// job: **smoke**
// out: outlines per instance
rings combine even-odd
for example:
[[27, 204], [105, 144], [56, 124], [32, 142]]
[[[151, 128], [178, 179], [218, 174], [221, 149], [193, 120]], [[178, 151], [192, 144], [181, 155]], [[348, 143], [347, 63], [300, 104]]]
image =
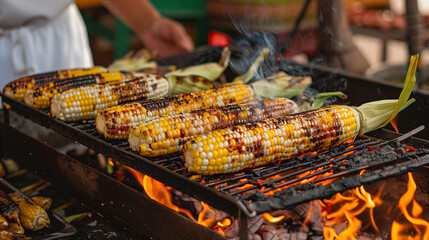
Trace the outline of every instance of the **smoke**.
[[[260, 55], [263, 49], [269, 49], [269, 54], [263, 62], [264, 66], [259, 68], [255, 75], [254, 80], [262, 79], [271, 75], [278, 69], [278, 65], [275, 61], [271, 61], [268, 59], [277, 59], [281, 57], [281, 54], [278, 46], [276, 37], [274, 33], [266, 29], [267, 23], [269, 23], [268, 10], [264, 10], [266, 5], [265, 1], [262, 0], [258, 3], [254, 2], [245, 5], [241, 8], [242, 14], [237, 13], [236, 7], [234, 9], [230, 3], [225, 3], [226, 11], [236, 31], [231, 38], [231, 45], [235, 47], [235, 54], [231, 55], [230, 68], [239, 75], [244, 74], [257, 57]], [[250, 4], [258, 4], [260, 10], [253, 12], [250, 11]], [[268, 68], [273, 71], [267, 72]], [[241, 15], [246, 17], [236, 17]]]

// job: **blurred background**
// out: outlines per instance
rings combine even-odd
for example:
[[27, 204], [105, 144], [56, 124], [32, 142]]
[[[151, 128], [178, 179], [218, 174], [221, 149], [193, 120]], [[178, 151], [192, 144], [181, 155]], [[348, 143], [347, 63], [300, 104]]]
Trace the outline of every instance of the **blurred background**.
[[[396, 80], [399, 73], [407, 70], [409, 55], [417, 52], [421, 54], [420, 67], [424, 85], [427, 85], [429, 72], [427, 65], [429, 56], [426, 46], [429, 38], [429, 1], [423, 0], [280, 0], [186, 0], [177, 1], [152, 0], [152, 3], [162, 15], [176, 20], [184, 24], [188, 33], [192, 36], [196, 49], [211, 45], [226, 46], [230, 44], [247, 46], [253, 44], [248, 41], [264, 42], [269, 45], [275, 42], [274, 48], [280, 50], [283, 57], [304, 63], [309, 62], [324, 64], [362, 75], [389, 80]], [[129, 52], [144, 47], [126, 26], [102, 7], [98, 0], [78, 0], [77, 2], [86, 23], [95, 64], [105, 66]], [[328, 16], [334, 16], [331, 20], [327, 20]], [[335, 47], [325, 47], [332, 44]]]

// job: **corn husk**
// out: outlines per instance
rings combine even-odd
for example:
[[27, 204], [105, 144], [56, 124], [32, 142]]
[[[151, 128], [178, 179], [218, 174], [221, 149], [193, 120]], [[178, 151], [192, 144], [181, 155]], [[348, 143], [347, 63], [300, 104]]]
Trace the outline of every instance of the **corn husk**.
[[266, 78], [262, 80], [256, 81], [250, 84], [253, 88], [256, 95], [262, 98], [279, 97], [291, 98], [303, 92], [312, 82], [311, 77], [291, 76], [288, 75], [284, 72], [280, 72], [270, 77]]
[[402, 91], [398, 99], [392, 100], [383, 100], [370, 102], [362, 105], [356, 108], [361, 116], [361, 123], [362, 125], [360, 134], [363, 134], [385, 126], [402, 110], [413, 102], [414, 100], [412, 99], [408, 101], [408, 99], [412, 91], [416, 81], [415, 76], [419, 55], [417, 54], [411, 57], [409, 68], [406, 76], [404, 86]]
[[220, 59], [218, 63], [213, 62], [197, 65], [192, 66], [180, 69], [165, 74], [170, 86], [170, 90], [169, 95], [189, 92], [198, 91], [209, 89], [214, 87], [214, 81], [220, 77], [225, 70], [228, 65], [230, 56], [230, 51], [228, 48], [224, 48]]
[[260, 54], [256, 58], [245, 74], [235, 77], [232, 82], [235, 83], [247, 83], [254, 77], [255, 73], [259, 67], [261, 63], [268, 54], [269, 53], [269, 49], [268, 48], [264, 48]]
[[145, 69], [152, 69], [157, 68], [157, 64], [154, 60], [156, 56], [157, 55], [153, 52], [149, 51], [145, 49], [141, 49], [136, 52], [132, 51], [127, 54], [123, 57], [116, 60], [111, 63], [108, 67], [109, 70], [122, 71], [128, 72], [137, 71], [141, 71]]
[[340, 92], [324, 92], [326, 93], [322, 93], [306, 97], [309, 99], [300, 100], [296, 101], [298, 106], [299, 112], [306, 111], [319, 108], [323, 106], [325, 101], [332, 97], [339, 97], [342, 99], [346, 99], [347, 97], [344, 93]]
[[70, 223], [71, 222], [75, 221], [79, 221], [87, 217], [88, 215], [89, 217], [90, 212], [83, 212], [85, 213], [81, 213], [65, 217], [64, 220]]

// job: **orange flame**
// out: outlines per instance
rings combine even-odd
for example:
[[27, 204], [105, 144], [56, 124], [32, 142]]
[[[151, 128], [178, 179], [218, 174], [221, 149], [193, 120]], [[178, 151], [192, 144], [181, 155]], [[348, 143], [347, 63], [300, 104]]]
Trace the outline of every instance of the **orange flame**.
[[268, 213], [263, 213], [262, 216], [264, 219], [271, 223], [277, 223], [284, 219], [286, 217], [284, 216], [279, 216], [275, 217], [271, 215]]
[[[173, 189], [171, 187], [167, 186], [160, 182], [131, 168], [126, 167], [134, 176], [137, 180], [143, 187], [146, 193], [150, 198], [167, 207], [177, 212], [185, 215], [194, 221], [206, 227], [212, 228], [214, 226], [219, 222], [215, 219], [213, 219], [205, 216], [213, 216], [215, 215], [214, 211], [216, 211], [206, 203], [202, 202], [201, 203], [203, 210], [199, 213], [198, 220], [195, 219], [190, 211], [181, 208], [174, 204], [170, 193]], [[226, 226], [228, 225], [226, 221], [222, 223]], [[219, 232], [222, 234], [222, 231]]]
[[206, 217], [208, 212], [212, 212], [214, 214], [215, 210], [212, 208], [207, 204], [201, 201], [202, 207], [203, 205], [203, 209], [199, 214], [198, 220], [197, 222], [202, 225], [206, 227], [212, 228], [213, 226], [217, 224], [218, 221], [216, 219], [208, 218]]
[[232, 222], [230, 218], [226, 218], [220, 222], [217, 223], [218, 226], [223, 227], [227, 227], [231, 226]]
[[[408, 188], [406, 192], [400, 199], [398, 204], [401, 211], [405, 217], [411, 224], [401, 224], [396, 221], [393, 222], [391, 230], [391, 234], [392, 240], [410, 240], [425, 239], [429, 239], [429, 223], [421, 218], [418, 218], [423, 211], [422, 207], [414, 200], [413, 201], [416, 189], [416, 185], [413, 178], [411, 173], [408, 173], [409, 180], [408, 183]], [[412, 201], [412, 209], [411, 214], [408, 212], [407, 207]], [[416, 232], [412, 237], [410, 232]]]
[[399, 132], [397, 124], [397, 116], [395, 116], [390, 122], [393, 128], [395, 129], [396, 133], [400, 133]]
[[[342, 194], [338, 193], [332, 199], [321, 201], [322, 210], [322, 214], [327, 221], [324, 224], [324, 237], [327, 239], [355, 239], [359, 232], [362, 222], [356, 217], [369, 209], [372, 226], [378, 233], [378, 228], [374, 220], [373, 214], [373, 210], [376, 206], [381, 204], [382, 202], [378, 194], [374, 197], [366, 191], [364, 187], [363, 186], [347, 191]], [[336, 233], [335, 229], [330, 227], [345, 223], [349, 224], [345, 230], [338, 234]]]

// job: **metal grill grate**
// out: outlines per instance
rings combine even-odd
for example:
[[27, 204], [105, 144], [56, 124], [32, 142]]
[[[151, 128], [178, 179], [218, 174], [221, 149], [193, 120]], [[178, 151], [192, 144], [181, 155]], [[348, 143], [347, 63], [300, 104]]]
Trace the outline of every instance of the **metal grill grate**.
[[155, 158], [144, 158], [132, 151], [127, 140], [105, 140], [95, 129], [94, 120], [87, 120], [80, 122], [64, 123], [50, 117], [48, 113], [31, 108], [21, 103], [5, 97], [4, 101], [12, 105], [17, 112], [51, 128], [59, 133], [85, 145], [92, 149], [154, 178], [182, 192], [207, 203], [220, 210], [236, 215], [240, 209], [250, 216], [274, 210], [290, 208], [307, 201], [329, 197], [336, 193], [419, 169], [423, 166], [429, 164], [429, 144], [424, 141], [418, 146], [411, 147], [401, 144], [397, 141], [384, 141], [364, 136], [360, 136], [353, 142], [348, 143], [323, 151], [300, 156], [290, 160], [276, 162], [262, 167], [244, 170], [240, 173], [209, 176], [201, 176], [189, 173], [183, 164], [183, 156], [178, 154]]

